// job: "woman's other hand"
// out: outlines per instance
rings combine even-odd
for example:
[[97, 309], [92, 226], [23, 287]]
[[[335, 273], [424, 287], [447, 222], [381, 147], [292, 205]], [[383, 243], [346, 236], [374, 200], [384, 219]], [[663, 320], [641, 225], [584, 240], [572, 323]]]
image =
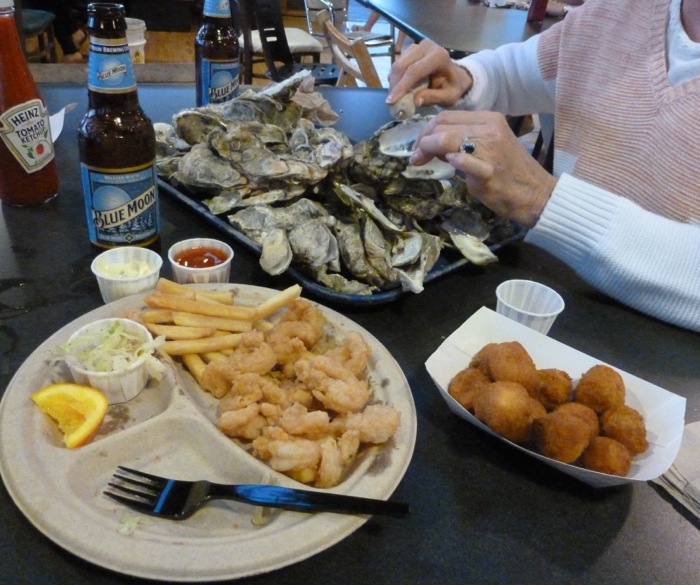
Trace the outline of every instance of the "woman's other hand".
[[[411, 163], [420, 165], [437, 156], [453, 165], [464, 179], [471, 194], [501, 217], [513, 220], [528, 228], [537, 222], [557, 182], [522, 146], [510, 128], [503, 114], [488, 112], [444, 111], [433, 118], [416, 142]], [[473, 143], [475, 148], [472, 154], [461, 152], [460, 148], [464, 140]]]

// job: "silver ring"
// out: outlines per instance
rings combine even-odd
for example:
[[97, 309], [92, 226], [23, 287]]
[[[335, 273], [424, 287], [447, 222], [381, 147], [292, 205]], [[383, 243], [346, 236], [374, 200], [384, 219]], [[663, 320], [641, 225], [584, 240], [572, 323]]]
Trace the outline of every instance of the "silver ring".
[[464, 138], [460, 144], [459, 151], [466, 154], [473, 154], [475, 150], [476, 146], [470, 139]]

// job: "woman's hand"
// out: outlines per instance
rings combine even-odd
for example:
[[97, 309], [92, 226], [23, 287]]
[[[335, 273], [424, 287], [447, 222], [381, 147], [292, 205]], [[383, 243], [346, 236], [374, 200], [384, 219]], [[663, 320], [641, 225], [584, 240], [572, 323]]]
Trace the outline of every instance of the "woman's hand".
[[446, 50], [430, 40], [425, 40], [416, 45], [412, 45], [405, 50], [400, 58], [393, 64], [389, 77], [389, 92], [386, 102], [392, 106], [404, 96], [419, 86], [427, 83], [427, 87], [418, 90], [414, 95], [415, 107], [420, 107], [433, 105], [452, 106], [471, 88], [472, 79], [467, 70], [455, 64]]
[[[433, 118], [416, 142], [411, 164], [424, 164], [434, 157], [445, 160], [454, 166], [464, 179], [471, 194], [501, 217], [513, 220], [528, 228], [537, 222], [557, 182], [520, 144], [502, 114], [488, 112], [444, 111]], [[465, 139], [476, 145], [474, 152], [470, 154], [460, 152], [460, 146]]]

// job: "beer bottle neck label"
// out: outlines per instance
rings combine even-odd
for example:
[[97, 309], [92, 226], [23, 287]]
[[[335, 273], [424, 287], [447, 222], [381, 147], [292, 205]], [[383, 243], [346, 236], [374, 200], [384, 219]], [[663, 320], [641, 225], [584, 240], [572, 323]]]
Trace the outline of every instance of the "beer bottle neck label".
[[88, 74], [88, 90], [100, 93], [124, 93], [136, 90], [136, 82], [128, 44], [126, 38], [114, 39], [91, 37]]
[[229, 0], [205, 0], [203, 10], [203, 15], [208, 17], [221, 18], [231, 18], [230, 4]]
[[0, 115], [0, 136], [5, 145], [27, 173], [33, 173], [45, 167], [54, 157], [54, 149], [50, 129], [50, 121], [48, 112], [41, 100], [33, 99], [10, 108]]

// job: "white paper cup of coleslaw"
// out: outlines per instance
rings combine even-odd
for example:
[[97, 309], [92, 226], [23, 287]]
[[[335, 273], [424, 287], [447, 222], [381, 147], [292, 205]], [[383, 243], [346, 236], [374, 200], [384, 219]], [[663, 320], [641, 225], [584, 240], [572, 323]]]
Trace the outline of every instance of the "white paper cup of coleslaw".
[[65, 360], [75, 383], [92, 387], [104, 393], [110, 404], [123, 403], [135, 397], [141, 392], [148, 382], [150, 375], [147, 363], [153, 352], [147, 352], [129, 361], [122, 369], [107, 371], [99, 371], [92, 369], [76, 356], [83, 352], [87, 352], [101, 345], [111, 328], [116, 326], [123, 327], [123, 331], [134, 339], [134, 343], [140, 345], [153, 342], [153, 337], [143, 325], [129, 319], [109, 318], [93, 322], [79, 329], [70, 337], [65, 345], [66, 351]]

